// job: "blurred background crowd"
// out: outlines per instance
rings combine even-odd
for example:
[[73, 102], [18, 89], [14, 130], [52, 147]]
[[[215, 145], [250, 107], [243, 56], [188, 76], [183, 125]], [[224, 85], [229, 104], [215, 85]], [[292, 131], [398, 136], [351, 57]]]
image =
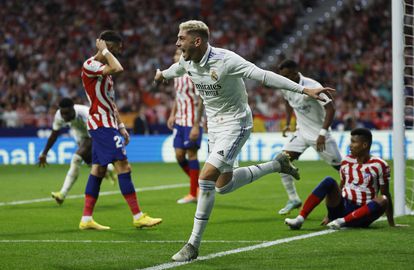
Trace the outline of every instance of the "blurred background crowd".
[[[78, 0], [11, 1], [0, 0], [0, 92], [0, 127], [50, 127], [59, 100], [63, 97], [72, 97], [76, 103], [89, 105], [80, 80], [80, 72], [83, 61], [95, 53], [95, 39], [103, 29], [114, 29], [120, 31], [124, 38], [124, 48], [120, 61], [124, 67], [125, 72], [115, 78], [116, 102], [128, 126], [137, 134], [167, 132], [166, 124], [174, 98], [174, 90], [171, 83], [158, 89], [151, 87], [156, 68], [166, 68], [172, 63], [178, 26], [180, 22], [190, 19], [204, 20], [211, 29], [211, 45], [233, 50], [250, 61], [256, 63], [294, 29], [297, 22], [305, 13], [307, 9], [317, 7], [318, 0], [272, 0], [254, 1], [232, 0], [108, 0], [104, 1]], [[298, 62], [304, 75], [314, 78], [323, 84], [338, 89], [335, 97], [336, 111], [335, 129], [348, 130], [360, 125], [374, 129], [390, 129], [392, 124], [391, 18], [390, 0], [379, 0], [367, 8], [362, 8], [353, 1], [347, 1], [336, 17], [318, 23], [310, 35], [296, 43], [292, 51], [277, 58], [273, 71], [282, 58], [292, 58]], [[255, 131], [278, 131], [283, 128], [285, 112], [283, 100], [280, 93], [251, 82], [248, 91], [255, 118]]]

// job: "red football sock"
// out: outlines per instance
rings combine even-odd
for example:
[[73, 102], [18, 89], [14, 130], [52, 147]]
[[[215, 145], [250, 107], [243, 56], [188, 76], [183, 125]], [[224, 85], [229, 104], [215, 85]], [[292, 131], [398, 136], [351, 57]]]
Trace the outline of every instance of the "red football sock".
[[368, 206], [369, 205], [365, 205], [361, 207], [348, 214], [348, 215], [344, 217], [345, 222], [347, 223], [361, 218], [366, 216], [370, 214], [370, 210]]
[[195, 198], [197, 195], [198, 183], [199, 173], [199, 169], [191, 169], [189, 170], [190, 182], [190, 194], [194, 196]]
[[310, 213], [322, 200], [318, 197], [312, 193], [311, 193], [308, 198], [307, 198], [301, 211], [300, 210], [300, 215], [304, 217], [306, 220], [306, 218]]
[[94, 198], [93, 196], [86, 194], [85, 195], [85, 201], [83, 213], [83, 216], [92, 216], [95, 204], [96, 204], [97, 198]]
[[141, 212], [139, 207], [137, 197], [135, 191], [134, 193], [126, 194], [123, 195], [128, 204], [131, 211], [134, 216], [140, 212]]

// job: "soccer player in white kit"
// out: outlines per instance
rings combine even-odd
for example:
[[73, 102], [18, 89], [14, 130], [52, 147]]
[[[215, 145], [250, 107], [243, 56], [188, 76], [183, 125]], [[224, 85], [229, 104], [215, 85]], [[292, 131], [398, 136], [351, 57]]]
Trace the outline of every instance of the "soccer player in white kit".
[[[340, 168], [342, 158], [336, 142], [330, 133], [330, 127], [334, 118], [335, 110], [332, 99], [324, 94], [320, 95], [324, 97], [325, 101], [315, 100], [303, 95], [298, 95], [290, 91], [281, 90], [285, 101], [287, 116], [286, 126], [283, 131], [283, 137], [289, 129], [292, 112], [296, 114], [296, 131], [290, 141], [284, 145], [283, 149], [290, 157], [290, 161], [297, 160], [304, 151], [310, 147], [314, 148], [319, 154], [322, 159], [337, 170]], [[312, 88], [323, 87], [320, 83], [299, 73], [297, 63], [288, 59], [279, 64], [279, 74], [305, 87]], [[282, 182], [288, 194], [289, 199], [284, 208], [280, 209], [279, 214], [285, 215], [295, 208], [299, 208], [302, 204], [295, 187], [294, 180], [291, 175], [281, 173]]]
[[[59, 104], [59, 108], [55, 114], [52, 128], [52, 132], [49, 137], [45, 147], [38, 159], [39, 166], [44, 167], [47, 163], [47, 156], [48, 152], [53, 146], [59, 135], [59, 130], [65, 127], [70, 127], [73, 135], [78, 146], [78, 148], [72, 157], [69, 170], [68, 171], [61, 189], [57, 192], [51, 192], [52, 198], [54, 198], [59, 205], [63, 203], [66, 196], [79, 176], [79, 172], [82, 161], [83, 161], [90, 166], [92, 160], [91, 155], [92, 151], [91, 150], [92, 145], [90, 136], [87, 129], [87, 123], [89, 112], [89, 107], [82, 105], [72, 103], [74, 102], [69, 98], [63, 98]], [[114, 168], [111, 163], [108, 167], [108, 172], [106, 177], [111, 178], [113, 182], [117, 179], [113, 172]]]
[[231, 51], [213, 47], [208, 43], [209, 35], [209, 29], [204, 22], [192, 20], [180, 24], [176, 46], [183, 52], [180, 60], [165, 71], [157, 70], [154, 81], [159, 82], [188, 74], [199, 92], [204, 104], [207, 117], [209, 146], [209, 156], [199, 176], [199, 191], [197, 207], [194, 219], [193, 231], [188, 242], [179, 252], [172, 256], [173, 261], [187, 261], [197, 258], [202, 236], [205, 229], [214, 204], [216, 191], [222, 194], [228, 193], [254, 181], [264, 175], [274, 172], [281, 172], [291, 174], [296, 178], [300, 178], [297, 169], [292, 166], [286, 154], [280, 154], [272, 161], [247, 167], [240, 167], [233, 170], [234, 161], [250, 134], [252, 127], [252, 113], [247, 102], [247, 94], [243, 78], [254, 79], [272, 88], [284, 89], [318, 98], [319, 93], [334, 90], [326, 88], [310, 89], [304, 87], [270, 71], [263, 70]]

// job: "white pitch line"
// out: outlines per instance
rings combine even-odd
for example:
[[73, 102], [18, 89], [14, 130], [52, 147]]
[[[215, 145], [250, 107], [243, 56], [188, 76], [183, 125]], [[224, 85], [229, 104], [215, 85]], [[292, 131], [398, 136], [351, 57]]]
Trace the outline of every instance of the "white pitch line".
[[195, 262], [200, 261], [209, 260], [211, 259], [229, 255], [259, 249], [281, 244], [290, 242], [309, 238], [332, 233], [339, 231], [337, 230], [325, 230], [317, 232], [293, 237], [292, 237], [266, 242], [260, 244], [244, 247], [226, 251], [210, 254], [205, 256], [199, 257], [195, 260], [187, 262], [173, 262], [161, 264], [146, 268], [140, 270], [161, 270], [168, 269]]
[[[176, 184], [166, 185], [147, 187], [134, 189], [138, 192], [148, 191], [161, 190], [178, 188], [190, 186], [189, 185], [188, 183], [184, 183], [180, 184]], [[47, 197], [49, 198], [44, 198], [28, 200], [17, 201], [5, 202], [0, 202], [0, 206], [17, 205], [35, 203], [48, 201], [52, 201], [55, 199]], [[109, 195], [120, 194], [120, 191], [108, 191], [106, 192], [100, 192], [99, 196], [105, 196]], [[73, 199], [84, 198], [84, 194], [79, 194], [81, 195], [70, 195], [65, 198], [66, 199]]]
[[[70, 240], [48, 239], [19, 239], [12, 240], [4, 239], [0, 239], [0, 243], [114, 243], [112, 244], [121, 243], [158, 243], [162, 244], [169, 243], [181, 243], [183, 244], [187, 242], [184, 240], [143, 240], [139, 241], [117, 240]], [[205, 240], [201, 243], [263, 243], [268, 241], [258, 240]]]

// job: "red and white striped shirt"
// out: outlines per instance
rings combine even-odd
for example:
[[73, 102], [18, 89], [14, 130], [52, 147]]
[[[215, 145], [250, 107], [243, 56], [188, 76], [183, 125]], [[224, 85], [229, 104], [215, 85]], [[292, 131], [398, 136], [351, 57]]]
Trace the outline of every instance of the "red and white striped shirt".
[[364, 205], [373, 199], [378, 192], [380, 187], [388, 183], [389, 183], [390, 173], [390, 169], [387, 163], [380, 158], [371, 156], [371, 158], [365, 164], [359, 164], [356, 159], [350, 155], [348, 155], [343, 159], [340, 170], [340, 176], [342, 181], [344, 181], [344, 186], [342, 189], [342, 196], [358, 205]]
[[189, 76], [186, 73], [183, 77], [174, 78], [174, 87], [176, 91], [176, 113], [175, 118], [176, 116], [176, 124], [181, 126], [185, 126], [192, 127], [196, 116], [196, 110], [198, 103], [198, 98], [199, 94]]
[[114, 101], [114, 93], [112, 77], [109, 75], [103, 76], [102, 73], [105, 65], [91, 57], [84, 62], [81, 75], [83, 86], [86, 92], [90, 105], [88, 121], [88, 130], [94, 130], [100, 127], [113, 128], [118, 128], [115, 116], [113, 103]]

